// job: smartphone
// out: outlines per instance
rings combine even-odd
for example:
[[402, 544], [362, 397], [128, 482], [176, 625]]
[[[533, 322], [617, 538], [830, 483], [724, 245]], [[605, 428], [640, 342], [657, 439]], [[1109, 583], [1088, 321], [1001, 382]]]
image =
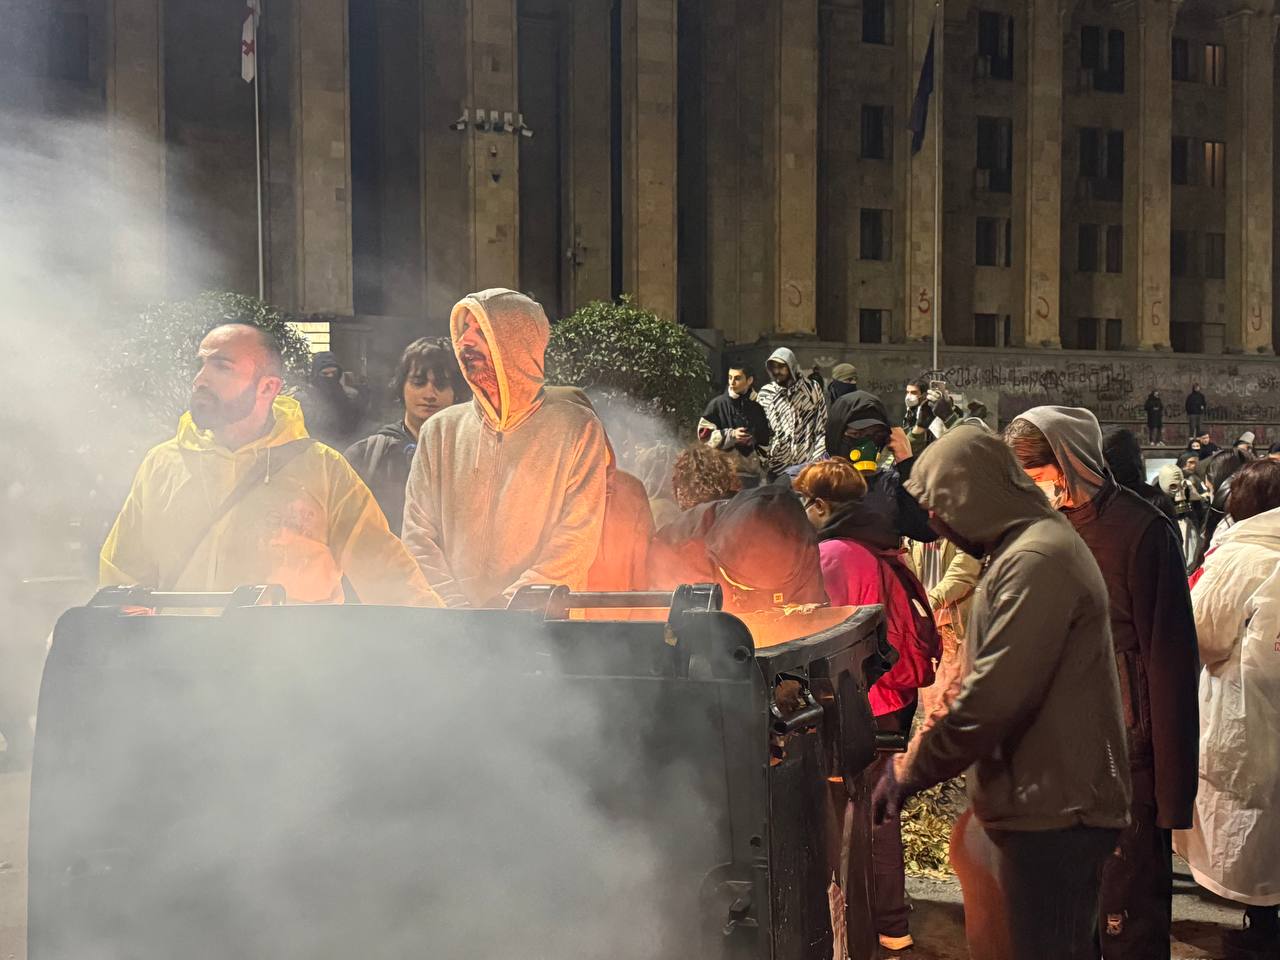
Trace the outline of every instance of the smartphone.
[[947, 385], [946, 381], [940, 380], [929, 380], [929, 386], [931, 390], [936, 390], [943, 394], [947, 394]]

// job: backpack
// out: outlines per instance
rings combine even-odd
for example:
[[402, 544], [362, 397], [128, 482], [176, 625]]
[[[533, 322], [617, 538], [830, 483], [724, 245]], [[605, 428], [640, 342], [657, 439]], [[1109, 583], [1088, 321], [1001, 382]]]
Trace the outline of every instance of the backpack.
[[916, 689], [929, 686], [934, 682], [936, 662], [941, 658], [941, 637], [935, 622], [926, 591], [920, 581], [902, 560], [902, 550], [873, 550], [877, 558], [881, 583], [881, 593], [886, 619], [888, 639], [898, 654], [897, 664], [876, 683], [891, 691], [901, 691], [906, 705], [914, 701]]

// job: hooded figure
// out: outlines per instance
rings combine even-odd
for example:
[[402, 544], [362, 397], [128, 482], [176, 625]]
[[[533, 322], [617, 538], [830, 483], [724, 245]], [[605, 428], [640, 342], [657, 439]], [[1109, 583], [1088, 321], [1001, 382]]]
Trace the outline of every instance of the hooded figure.
[[349, 394], [342, 381], [344, 371], [335, 354], [329, 351], [321, 351], [313, 355], [310, 381], [302, 393], [301, 400], [310, 436], [338, 449], [345, 449], [354, 437], [360, 422], [361, 408], [356, 396]]
[[[606, 503], [599, 551], [588, 573], [586, 589], [594, 591], [638, 591], [648, 589], [647, 554], [654, 531], [654, 522], [645, 486], [638, 478], [618, 468], [616, 454], [606, 435], [605, 439], [607, 458]], [[577, 387], [546, 387], [548, 400], [562, 400], [577, 404], [594, 413], [595, 409], [585, 392]]]
[[1280, 727], [1280, 656], [1275, 643], [1280, 634], [1280, 507], [1254, 515], [1223, 531], [1216, 549], [1205, 559], [1204, 572], [1192, 593], [1200, 651], [1205, 666], [1199, 682], [1202, 701], [1200, 790], [1197, 798], [1194, 829], [1176, 834], [1176, 848], [1187, 860], [1197, 883], [1218, 895], [1254, 907], [1272, 907], [1271, 911], [1249, 910], [1260, 921], [1270, 913], [1273, 938], [1275, 934], [1275, 905], [1280, 903], [1280, 823], [1274, 813], [1280, 790], [1280, 752], [1276, 745], [1276, 732]]
[[[998, 437], [962, 424], [926, 449], [905, 486], [936, 518], [942, 534], [972, 555], [986, 557], [986, 569], [976, 589], [969, 620], [966, 677], [950, 711], [927, 731], [899, 779], [888, 778], [876, 788], [877, 814], [893, 813], [905, 797], [964, 772], [980, 837], [1000, 867], [993, 882], [1003, 901], [993, 939], [1011, 939], [1014, 956], [1076, 957], [1086, 955], [1094, 935], [1099, 867], [1113, 849], [1117, 833], [1128, 821], [1130, 794], [1124, 724], [1109, 627], [1106, 587], [1093, 556], [1065, 519], [1052, 509]], [[969, 925], [970, 946], [993, 938]], [[962, 873], [967, 898], [976, 894]]]
[[[100, 553], [101, 585], [140, 585], [164, 591], [225, 592], [247, 584], [280, 583], [291, 602], [341, 602], [344, 575], [367, 604], [440, 605], [398, 539], [392, 534], [374, 497], [340, 453], [314, 442], [282, 464], [286, 448], [309, 437], [296, 399], [278, 395], [272, 406], [273, 424], [266, 435], [232, 452], [214, 441], [211, 432], [198, 429], [189, 411], [182, 416], [176, 437], [152, 449], [137, 472], [130, 493]], [[266, 470], [261, 483], [245, 494], [210, 528], [210, 515], [260, 463]], [[192, 541], [203, 527], [208, 533], [198, 542]]]
[[842, 396], [857, 390], [857, 372], [855, 367], [848, 363], [840, 363], [833, 368], [831, 381], [826, 385], [826, 397], [828, 409]]
[[531, 584], [562, 584], [581, 591], [598, 554], [606, 504], [608, 452], [603, 428], [591, 409], [565, 399], [548, 399], [543, 388], [544, 355], [551, 331], [541, 305], [514, 291], [495, 288], [464, 297], [454, 308], [450, 321], [453, 344], [474, 397], [472, 403], [453, 406], [428, 420], [421, 431], [407, 486], [403, 537], [427, 577], [449, 606], [504, 606], [519, 587]]
[[[1104, 951], [1107, 955], [1147, 957], [1168, 949], [1171, 918], [1171, 830], [1190, 826], [1197, 786], [1198, 742], [1197, 678], [1199, 670], [1196, 635], [1179, 536], [1168, 519], [1133, 492], [1117, 485], [1104, 464], [1099, 424], [1092, 413], [1082, 408], [1038, 407], [1024, 413], [1011, 425], [1010, 436], [1016, 435], [1017, 420], [1027, 421], [1043, 435], [1061, 472], [1062, 510], [1093, 553], [1108, 587], [1110, 625], [1125, 712], [1133, 789], [1132, 825], [1122, 837], [1118, 851], [1104, 869], [1102, 899]], [[1017, 440], [1013, 447], [1025, 469], [1034, 470], [1038, 464], [1028, 463]]]
[[785, 387], [771, 381], [758, 392], [758, 401], [767, 416], [773, 434], [764, 460], [768, 476], [772, 478], [789, 467], [806, 464], [821, 459], [826, 453], [824, 439], [827, 417], [827, 407], [822, 387], [803, 374], [796, 356], [789, 348], [779, 348], [770, 355], [768, 364], [783, 364], [790, 372], [790, 380]]
[[[910, 476], [914, 457], [873, 468], [886, 446], [891, 429], [888, 412], [879, 398], [865, 391], [855, 391], [839, 398], [830, 410], [826, 426], [825, 446], [830, 456], [850, 459], [863, 471], [868, 487], [863, 510], [882, 514], [894, 535], [928, 543], [937, 539], [937, 534], [929, 525], [927, 514], [902, 486]], [[846, 433], [868, 431], [866, 438], [850, 439]]]
[[817, 536], [798, 497], [787, 487], [768, 485], [739, 493], [733, 499], [703, 506], [714, 510], [714, 519], [705, 536], [706, 556], [725, 592], [725, 608], [733, 612], [747, 612], [828, 602], [823, 582]]
[[1144, 464], [1141, 445], [1138, 439], [1130, 430], [1117, 426], [1110, 426], [1102, 433], [1102, 451], [1105, 462], [1115, 480], [1123, 487], [1135, 493], [1142, 499], [1153, 506], [1172, 521], [1177, 522], [1177, 512], [1172, 498], [1158, 486], [1146, 482]]

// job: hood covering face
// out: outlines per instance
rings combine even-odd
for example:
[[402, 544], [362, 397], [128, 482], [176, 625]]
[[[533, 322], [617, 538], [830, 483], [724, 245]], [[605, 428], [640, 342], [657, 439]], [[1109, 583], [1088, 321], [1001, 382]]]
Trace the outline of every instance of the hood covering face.
[[1029, 522], [1047, 517], [1061, 519], [1020, 467], [1006, 443], [1000, 438], [974, 425], [959, 424], [929, 446], [917, 459], [905, 487], [925, 509], [932, 511], [949, 527], [967, 541], [988, 553], [1012, 532]]
[[[791, 372], [792, 380], [787, 389], [791, 389], [803, 378], [798, 359], [794, 352], [788, 348], [782, 347], [775, 350], [768, 358], [767, 363], [779, 362], [785, 364]], [[773, 378], [770, 373], [770, 381]]]
[[1063, 474], [1067, 490], [1074, 505], [1081, 506], [1091, 501], [1108, 485], [1108, 472], [1103, 455], [1101, 430], [1097, 418], [1088, 409], [1054, 406], [1041, 406], [1029, 410], [1018, 417], [1036, 426], [1045, 436]]
[[[475, 316], [489, 346], [499, 391], [499, 401], [496, 409], [468, 378], [476, 405], [486, 422], [498, 432], [515, 428], [537, 410], [543, 401], [544, 361], [551, 330], [542, 306], [520, 293], [506, 289], [490, 289], [466, 296], [454, 307], [450, 319], [451, 336], [456, 354], [463, 321], [467, 312]], [[466, 372], [459, 356], [459, 363], [465, 379]]]
[[826, 439], [826, 449], [832, 455], [842, 457], [848, 456], [850, 445], [844, 438], [844, 432], [851, 428], [861, 428], [881, 425], [889, 429], [890, 423], [886, 408], [879, 398], [867, 391], [855, 390], [838, 398], [828, 412]]
[[1108, 428], [1103, 435], [1102, 450], [1106, 465], [1117, 482], [1121, 485], [1134, 490], [1146, 483], [1141, 446], [1137, 437], [1129, 430], [1114, 426]]
[[835, 366], [832, 371], [832, 380], [852, 384], [856, 383], [857, 379], [856, 369], [852, 364], [846, 363], [840, 363]]
[[739, 494], [719, 507], [706, 539], [707, 555], [729, 581], [729, 587], [743, 598], [739, 605], [750, 609], [827, 603], [820, 563], [817, 537], [797, 496], [788, 488], [777, 485], [765, 485]]

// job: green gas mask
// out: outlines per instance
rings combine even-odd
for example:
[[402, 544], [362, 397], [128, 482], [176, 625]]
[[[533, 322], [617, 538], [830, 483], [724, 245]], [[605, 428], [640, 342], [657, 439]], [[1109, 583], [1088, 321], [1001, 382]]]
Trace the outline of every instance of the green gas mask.
[[877, 459], [879, 455], [880, 449], [873, 439], [866, 437], [862, 437], [851, 441], [851, 448], [848, 454], [849, 459], [858, 471], [873, 472], [877, 469]]

